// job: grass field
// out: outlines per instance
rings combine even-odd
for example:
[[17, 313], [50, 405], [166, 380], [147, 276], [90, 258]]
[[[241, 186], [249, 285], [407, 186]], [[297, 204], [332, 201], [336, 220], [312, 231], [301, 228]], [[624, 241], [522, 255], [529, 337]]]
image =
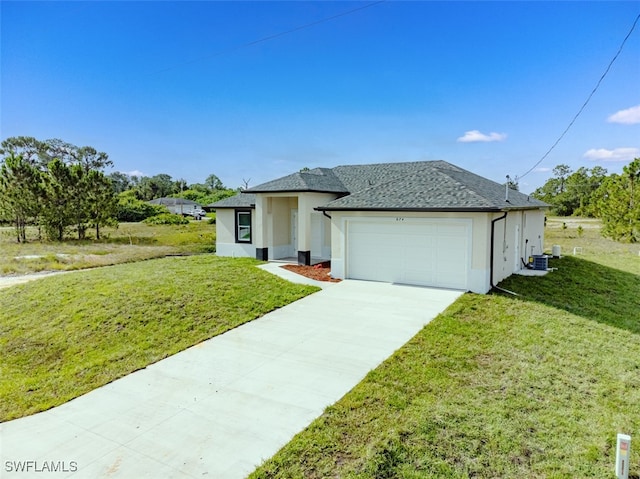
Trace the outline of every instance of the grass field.
[[[596, 219], [550, 217], [547, 222], [547, 227], [545, 231], [545, 250], [550, 254], [554, 243], [561, 246], [562, 256], [573, 256], [576, 247], [576, 257], [583, 258], [597, 263], [627, 271], [640, 275], [640, 244], [631, 244], [617, 243], [602, 237], [600, 233], [600, 222]], [[581, 225], [583, 230], [578, 230]], [[562, 227], [566, 224], [566, 230]]]
[[239, 259], [219, 258], [213, 255], [167, 258], [119, 265], [46, 278], [0, 291], [0, 372], [0, 422], [53, 407], [204, 340], [224, 332], [311, 293], [318, 288], [292, 284], [253, 266], [259, 262], [248, 258]]
[[22, 244], [16, 242], [13, 227], [0, 227], [0, 275], [25, 274], [43, 271], [61, 271], [82, 269], [144, 260], [174, 254], [183, 254], [213, 252], [215, 248], [215, 226], [204, 221], [194, 222], [187, 225], [176, 226], [164, 225], [156, 225], [152, 226], [141, 223], [123, 223], [117, 228], [104, 228], [101, 240], [89, 239], [81, 241], [70, 239], [63, 242], [41, 242], [36, 240], [37, 232], [36, 228], [28, 228], [29, 242]]
[[[619, 431], [637, 437], [640, 433], [640, 259], [637, 246], [621, 245], [600, 238], [595, 227], [577, 234], [577, 223], [566, 229], [548, 222], [546, 248], [559, 243], [567, 254], [576, 246], [582, 247], [583, 254], [550, 261], [557, 270], [543, 277], [512, 276], [500, 285], [521, 296], [466, 294], [290, 442], [250, 477], [260, 478], [614, 478], [615, 438]], [[640, 478], [640, 456], [632, 447], [630, 478]]]

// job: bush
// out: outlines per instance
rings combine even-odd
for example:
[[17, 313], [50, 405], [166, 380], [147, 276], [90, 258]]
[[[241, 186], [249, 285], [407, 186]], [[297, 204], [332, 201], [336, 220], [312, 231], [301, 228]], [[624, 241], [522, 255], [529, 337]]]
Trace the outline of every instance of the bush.
[[239, 192], [237, 190], [229, 189], [213, 190], [213, 191], [193, 189], [189, 189], [177, 194], [171, 196], [173, 197], [189, 199], [203, 205], [207, 205], [235, 195]]
[[160, 214], [167, 213], [167, 209], [163, 206], [150, 204], [135, 197], [135, 193], [131, 190], [119, 194], [117, 219], [121, 222], [139, 222], [144, 220], [147, 218], [156, 216]]
[[174, 225], [189, 224], [190, 222], [188, 219], [180, 215], [169, 213], [163, 213], [158, 215], [146, 218], [142, 222], [149, 225]]

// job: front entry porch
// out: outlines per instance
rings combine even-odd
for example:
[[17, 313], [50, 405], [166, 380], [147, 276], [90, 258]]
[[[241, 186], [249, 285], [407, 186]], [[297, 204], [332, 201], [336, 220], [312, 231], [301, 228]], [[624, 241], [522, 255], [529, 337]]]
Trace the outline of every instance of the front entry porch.
[[256, 254], [257, 259], [268, 261], [275, 261], [294, 262], [301, 265], [312, 265], [329, 260], [331, 255], [330, 219], [319, 212], [315, 211], [314, 207], [323, 204], [328, 200], [327, 195], [306, 193], [294, 194], [281, 194], [259, 195], [256, 201], [256, 232], [255, 236]]

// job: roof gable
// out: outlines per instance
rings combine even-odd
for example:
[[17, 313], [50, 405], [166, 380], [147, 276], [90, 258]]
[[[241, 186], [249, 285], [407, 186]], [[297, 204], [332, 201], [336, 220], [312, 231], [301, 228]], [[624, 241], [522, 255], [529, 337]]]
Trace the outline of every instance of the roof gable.
[[207, 205], [207, 208], [215, 209], [234, 208], [255, 208], [255, 194], [251, 194], [242, 192], [230, 197], [228, 197], [213, 203]]
[[313, 192], [344, 193], [349, 193], [349, 191], [336, 175], [332, 169], [326, 168], [314, 168], [316, 169], [301, 171], [245, 190], [250, 193], [277, 192], [300, 192], [304, 191]]

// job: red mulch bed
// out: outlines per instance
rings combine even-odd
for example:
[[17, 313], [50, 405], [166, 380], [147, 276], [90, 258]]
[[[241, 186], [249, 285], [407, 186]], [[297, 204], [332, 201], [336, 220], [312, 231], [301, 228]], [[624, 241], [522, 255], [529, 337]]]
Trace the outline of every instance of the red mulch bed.
[[324, 262], [312, 266], [296, 265], [284, 265], [280, 267], [314, 280], [330, 282], [340, 282], [340, 279], [335, 279], [330, 276], [330, 262]]

